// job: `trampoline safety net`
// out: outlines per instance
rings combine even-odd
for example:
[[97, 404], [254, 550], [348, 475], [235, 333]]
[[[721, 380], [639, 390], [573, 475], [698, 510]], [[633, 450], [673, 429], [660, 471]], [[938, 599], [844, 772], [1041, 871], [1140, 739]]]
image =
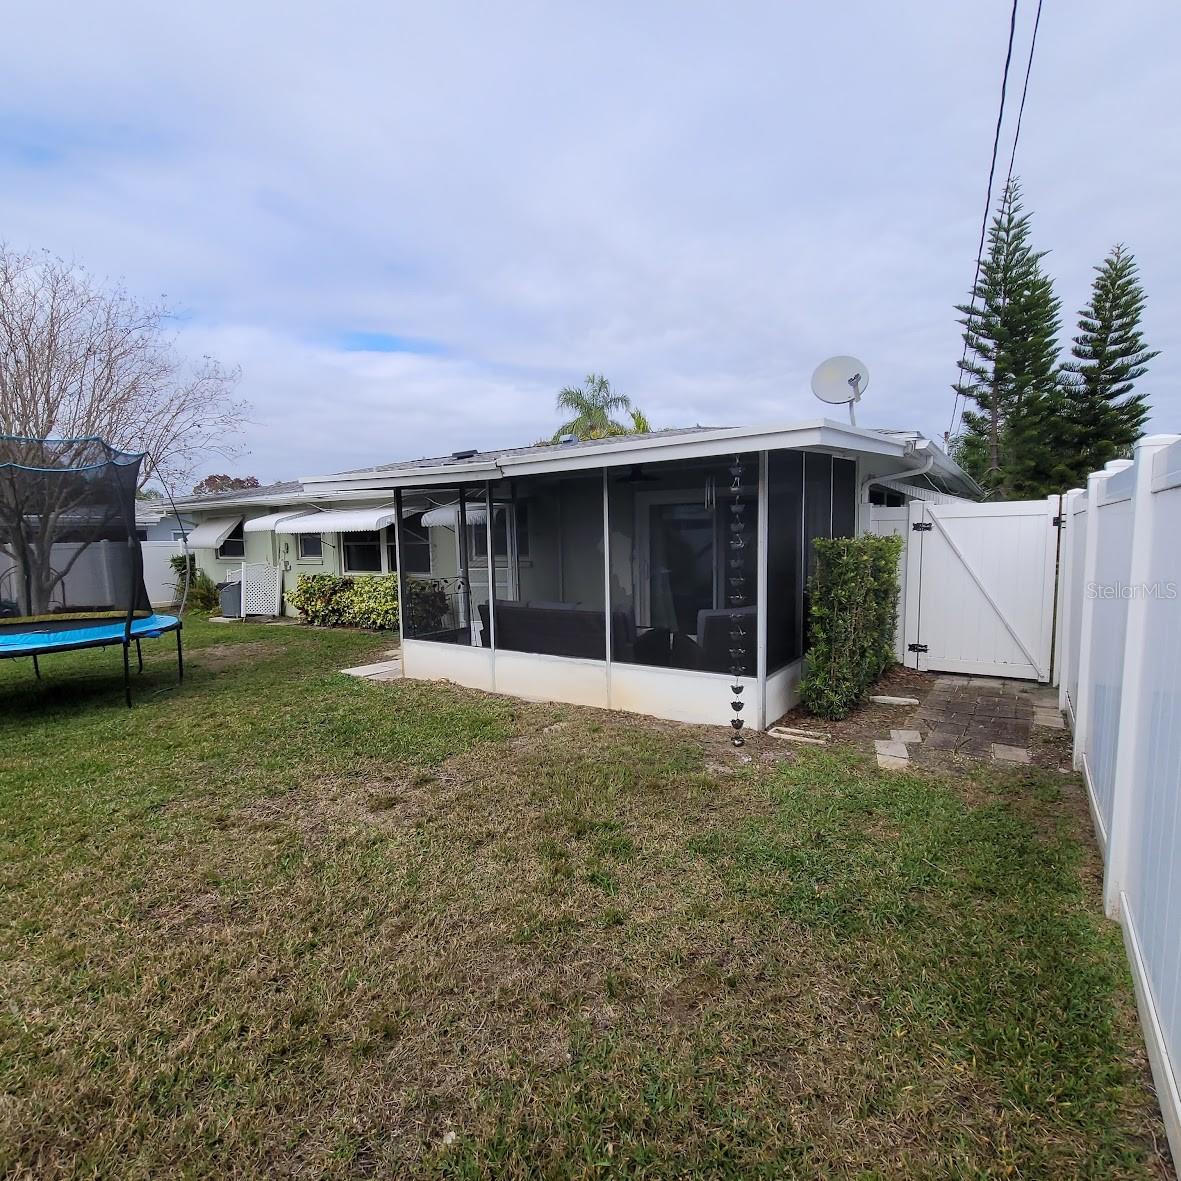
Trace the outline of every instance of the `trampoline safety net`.
[[0, 436], [0, 634], [24, 631], [42, 632], [99, 622], [132, 624], [132, 620], [150, 615], [151, 610], [143, 578], [142, 554], [135, 527], [135, 501], [143, 455], [120, 452], [99, 439], [35, 440]]

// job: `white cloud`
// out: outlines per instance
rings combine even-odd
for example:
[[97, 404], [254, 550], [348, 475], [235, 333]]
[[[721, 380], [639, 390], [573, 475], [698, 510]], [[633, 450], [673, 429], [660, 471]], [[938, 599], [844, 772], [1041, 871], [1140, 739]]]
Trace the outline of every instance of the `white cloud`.
[[[164, 292], [194, 315], [181, 341], [241, 366], [255, 421], [240, 468], [271, 478], [454, 449], [529, 441], [554, 427], [553, 391], [591, 369], [605, 371], [661, 425], [814, 417], [806, 377], [832, 351], [858, 352], [874, 373], [864, 421], [944, 430], [959, 339], [952, 309], [970, 283], [1005, 30], [1000, 11], [937, 2], [896, 7], [864, 1], [833, 6], [672, 4], [351, 6], [122, 4], [119, 11], [32, 5], [7, 15], [0, 127], [23, 150], [1, 151], [0, 225], [10, 242], [71, 254], [150, 297]], [[1148, 380], [1159, 430], [1181, 423], [1177, 217], [1172, 207], [1181, 172], [1181, 146], [1171, 124], [1181, 96], [1170, 52], [1181, 18], [1165, 0], [1129, 12], [1090, 0], [1044, 13], [1018, 164], [1069, 322], [1085, 297], [1091, 267], [1118, 238], [1137, 251], [1149, 296], [1148, 333], [1163, 351]], [[348, 354], [331, 343], [354, 330], [439, 341], [443, 356]]]

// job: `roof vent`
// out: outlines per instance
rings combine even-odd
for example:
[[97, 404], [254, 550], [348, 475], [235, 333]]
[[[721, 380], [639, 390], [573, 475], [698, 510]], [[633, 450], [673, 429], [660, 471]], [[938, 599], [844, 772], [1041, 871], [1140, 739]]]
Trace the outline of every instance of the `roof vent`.
[[576, 442], [576, 436], [572, 434], [563, 434], [558, 437], [558, 443], [562, 445], [567, 445]]
[[466, 450], [459, 450], [452, 453], [453, 460], [466, 460], [475, 457], [478, 453], [478, 449], [468, 449]]

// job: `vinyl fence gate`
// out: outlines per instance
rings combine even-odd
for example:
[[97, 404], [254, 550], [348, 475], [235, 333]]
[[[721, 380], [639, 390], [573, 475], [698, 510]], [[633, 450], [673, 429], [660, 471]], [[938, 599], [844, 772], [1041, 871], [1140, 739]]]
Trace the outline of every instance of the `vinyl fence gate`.
[[905, 540], [901, 584], [899, 652], [906, 666], [924, 670], [1049, 682], [1051, 678], [1060, 506], [1059, 496], [1039, 500], [988, 504], [911, 501], [907, 508], [871, 511], [871, 529], [877, 533], [901, 532]]

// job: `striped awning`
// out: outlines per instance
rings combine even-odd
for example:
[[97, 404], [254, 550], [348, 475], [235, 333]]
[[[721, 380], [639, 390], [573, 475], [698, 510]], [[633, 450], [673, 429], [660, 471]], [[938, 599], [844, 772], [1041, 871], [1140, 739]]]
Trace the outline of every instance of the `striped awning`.
[[243, 532], [249, 534], [254, 533], [284, 532], [280, 527], [287, 520], [307, 514], [305, 509], [289, 510], [284, 511], [246, 520]]
[[276, 532], [293, 534], [308, 533], [341, 533], [377, 531], [392, 523], [397, 515], [395, 507], [391, 505], [374, 508], [362, 508], [346, 510], [335, 510], [307, 513], [283, 520], [276, 528]]
[[242, 515], [226, 517], [211, 518], [198, 524], [187, 536], [187, 544], [190, 549], [206, 548], [215, 549], [219, 548], [229, 535], [242, 521]]
[[[430, 509], [422, 514], [422, 526], [427, 527], [444, 527], [454, 529], [458, 528], [459, 512], [457, 504]], [[476, 525], [485, 524], [487, 517], [486, 507], [482, 505], [465, 505], [465, 520], [468, 525]]]

